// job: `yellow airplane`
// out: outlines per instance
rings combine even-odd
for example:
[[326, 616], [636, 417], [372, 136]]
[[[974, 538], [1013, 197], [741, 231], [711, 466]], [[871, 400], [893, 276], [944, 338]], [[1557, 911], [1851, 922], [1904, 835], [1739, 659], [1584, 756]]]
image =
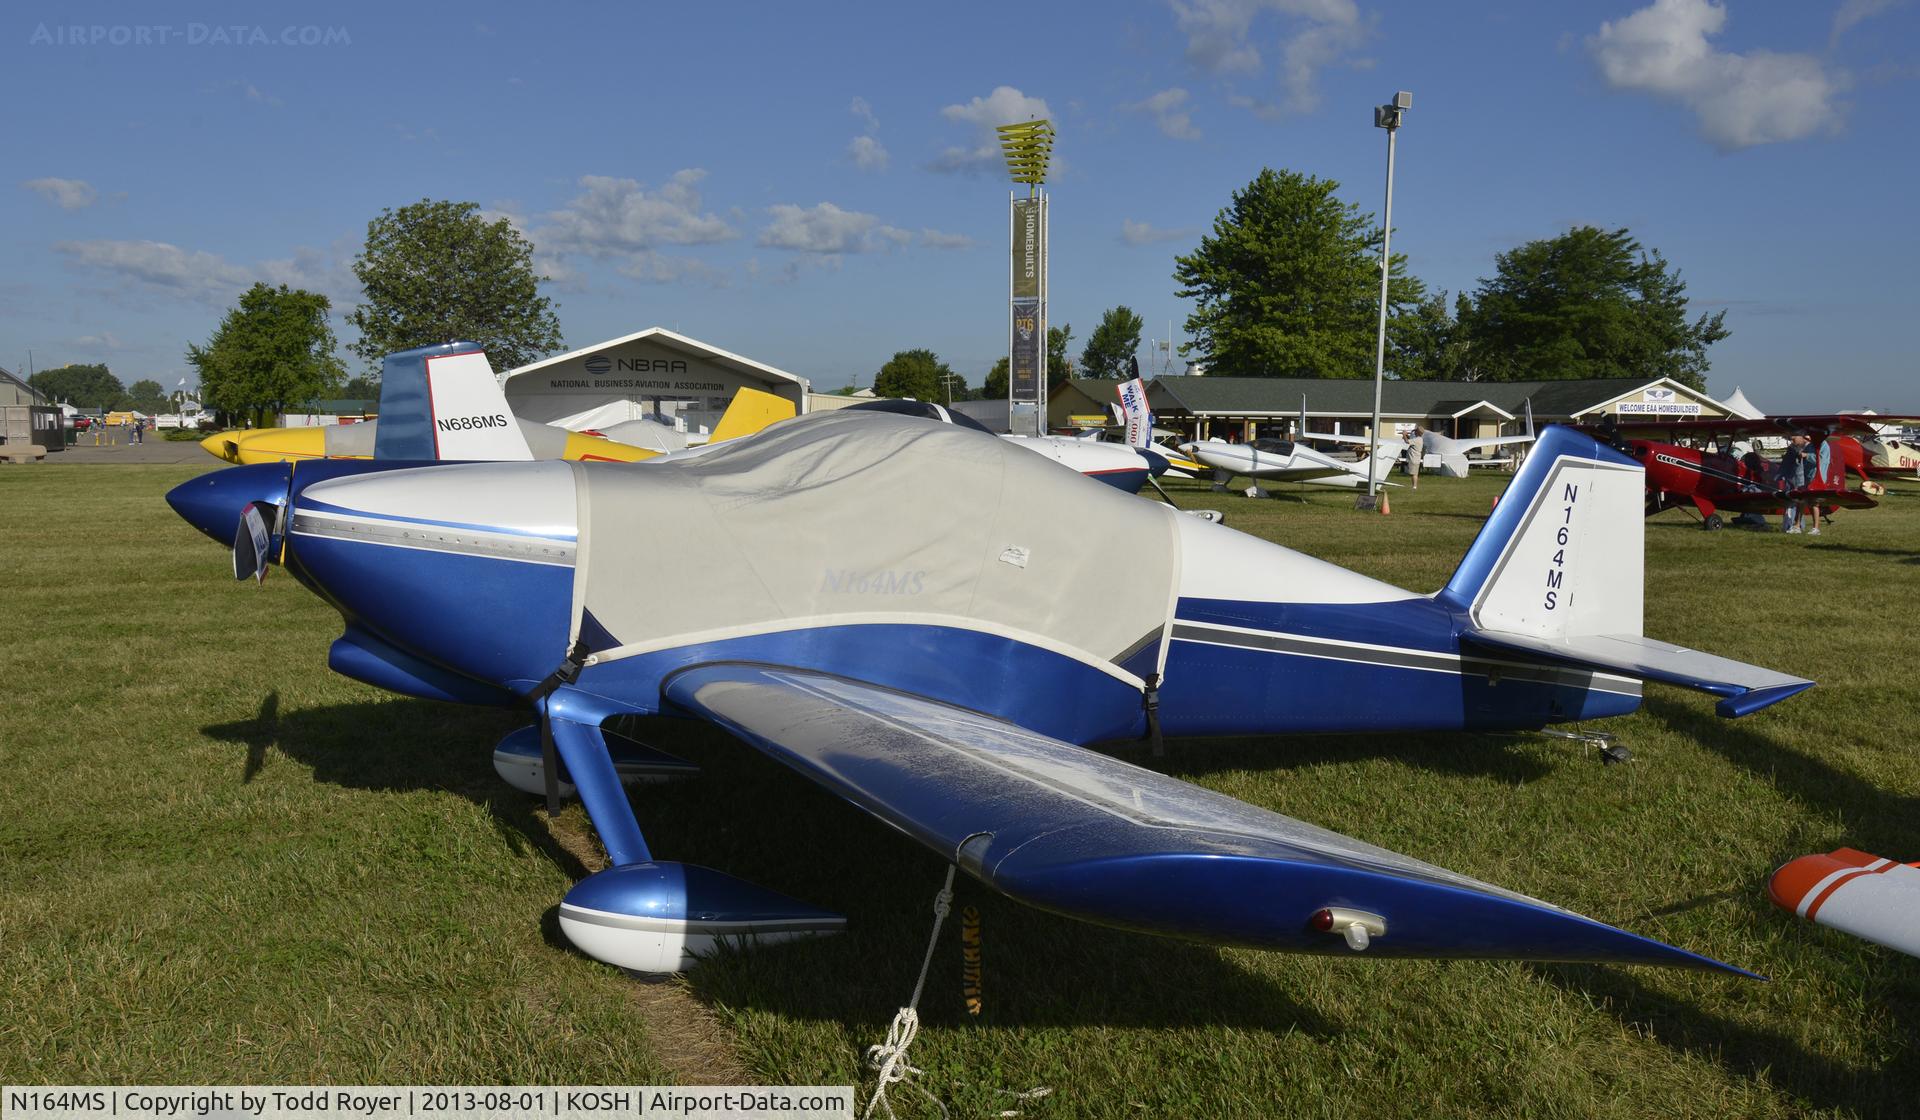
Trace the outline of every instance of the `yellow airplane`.
[[[199, 443], [209, 454], [232, 463], [245, 465], [327, 458], [373, 459], [378, 425], [377, 419], [355, 424], [231, 431], [211, 435]], [[616, 462], [631, 462], [655, 458], [662, 452], [532, 421], [516, 421], [534, 458]], [[716, 443], [754, 433], [779, 420], [797, 415], [793, 403], [773, 394], [743, 387], [738, 391], [707, 442]]]

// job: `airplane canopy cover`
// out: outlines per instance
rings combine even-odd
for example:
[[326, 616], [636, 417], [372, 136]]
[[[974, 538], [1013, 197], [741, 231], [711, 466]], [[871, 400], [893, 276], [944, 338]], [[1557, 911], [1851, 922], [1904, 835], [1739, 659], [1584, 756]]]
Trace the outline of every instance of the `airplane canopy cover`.
[[710, 637], [855, 623], [903, 623], [962, 627], [1022, 638], [1128, 677], [1112, 664], [1164, 636], [1173, 610], [1178, 564], [1175, 511], [1104, 486], [1000, 438], [920, 418], [837, 410], [778, 423], [758, 435], [692, 459], [631, 465], [577, 464], [579, 519], [575, 625], [589, 640], [602, 661]]

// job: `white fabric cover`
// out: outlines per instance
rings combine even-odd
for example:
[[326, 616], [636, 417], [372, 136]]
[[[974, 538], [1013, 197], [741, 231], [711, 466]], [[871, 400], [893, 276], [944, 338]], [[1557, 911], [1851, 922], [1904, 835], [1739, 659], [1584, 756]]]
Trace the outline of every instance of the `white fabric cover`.
[[696, 458], [629, 464], [579, 463], [580, 543], [576, 598], [621, 644], [600, 659], [674, 645], [695, 634], [759, 632], [845, 622], [921, 622], [1040, 636], [1043, 643], [1099, 665], [1129, 655], [1168, 624], [1176, 581], [1178, 540], [1171, 510], [1096, 482], [999, 438], [931, 420], [878, 413], [833, 411], [791, 419]]

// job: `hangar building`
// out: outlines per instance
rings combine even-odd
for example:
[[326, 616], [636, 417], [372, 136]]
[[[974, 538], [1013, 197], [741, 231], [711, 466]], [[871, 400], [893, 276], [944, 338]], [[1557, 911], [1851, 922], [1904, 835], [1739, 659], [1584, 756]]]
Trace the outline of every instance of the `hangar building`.
[[739, 387], [747, 387], [788, 398], [801, 413], [808, 410], [808, 382], [804, 378], [657, 326], [507, 371], [502, 383], [509, 405], [518, 417], [576, 429], [653, 418], [690, 432], [713, 427]]

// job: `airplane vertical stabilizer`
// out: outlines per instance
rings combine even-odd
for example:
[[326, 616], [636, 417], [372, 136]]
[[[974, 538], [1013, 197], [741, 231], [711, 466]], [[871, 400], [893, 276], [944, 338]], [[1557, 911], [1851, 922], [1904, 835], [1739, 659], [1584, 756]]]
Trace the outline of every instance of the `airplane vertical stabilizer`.
[[1718, 714], [1730, 718], [1750, 714], [1812, 686], [1809, 680], [1643, 637], [1644, 470], [1633, 460], [1570, 428], [1548, 427], [1436, 602], [1467, 614], [1470, 624], [1462, 642], [1590, 670], [1670, 683], [1719, 695]]
[[1642, 634], [1643, 605], [1643, 470], [1636, 462], [1587, 436], [1564, 427], [1550, 427], [1502, 497], [1457, 571], [1438, 597], [1441, 602], [1467, 612], [1480, 629], [1544, 638]]
[[376, 459], [431, 460], [522, 461], [533, 459], [525, 438], [509, 407], [484, 352], [475, 343], [452, 342], [388, 354], [383, 362], [379, 424], [374, 451]]

